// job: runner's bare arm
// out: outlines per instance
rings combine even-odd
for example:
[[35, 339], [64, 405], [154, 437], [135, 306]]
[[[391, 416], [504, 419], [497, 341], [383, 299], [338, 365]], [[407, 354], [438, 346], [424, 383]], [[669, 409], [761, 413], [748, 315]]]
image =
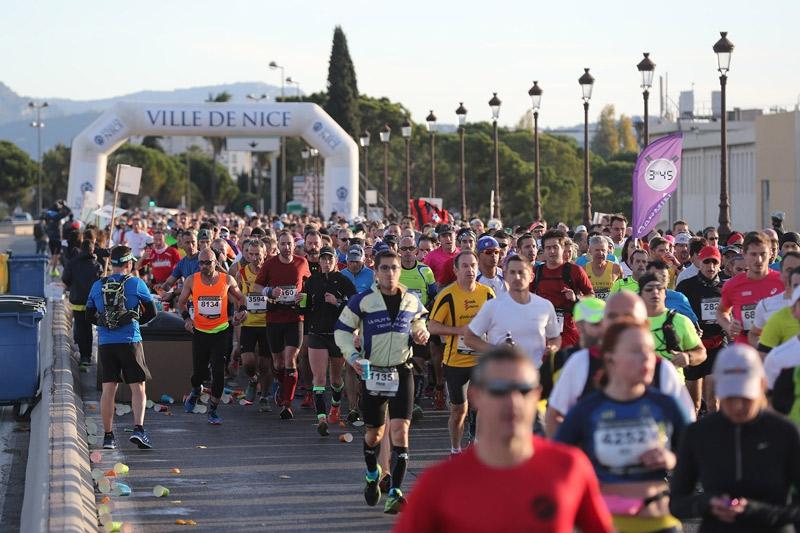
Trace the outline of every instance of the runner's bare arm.
[[466, 333], [464, 336], [464, 341], [467, 346], [473, 350], [480, 352], [485, 352], [495, 347], [493, 345], [485, 341], [479, 337], [467, 327]]

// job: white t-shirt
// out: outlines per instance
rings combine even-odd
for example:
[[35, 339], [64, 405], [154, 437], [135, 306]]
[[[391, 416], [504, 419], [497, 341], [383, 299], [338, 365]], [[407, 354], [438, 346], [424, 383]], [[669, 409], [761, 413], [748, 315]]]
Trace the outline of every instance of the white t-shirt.
[[622, 272], [622, 276], [623, 278], [632, 276], [633, 273], [630, 267], [624, 262], [619, 262]]
[[699, 268], [692, 263], [692, 264], [679, 273], [676, 280], [676, 285], [685, 280], [697, 276], [699, 272]]
[[789, 302], [785, 297], [785, 293], [783, 292], [760, 300], [756, 306], [753, 326], [761, 330], [765, 327], [767, 321], [774, 313], [787, 306], [788, 306]]
[[541, 366], [547, 338], [558, 338], [561, 334], [554, 307], [549, 301], [531, 293], [528, 304], [520, 304], [513, 300], [509, 293], [504, 293], [486, 302], [469, 324], [469, 329], [480, 338], [485, 334], [488, 343], [497, 345], [505, 341], [507, 333], [510, 333], [513, 340], [535, 363], [537, 367]]
[[[572, 354], [561, 369], [559, 377], [554, 386], [548, 399], [548, 406], [565, 415], [577, 402], [585, 387], [589, 372], [589, 354], [587, 349], [581, 349]], [[687, 415], [691, 420], [695, 420], [694, 404], [686, 388], [683, 384], [674, 366], [667, 361], [662, 361], [659, 365], [659, 391], [675, 398], [684, 409]]]
[[141, 256], [146, 244], [152, 242], [153, 238], [145, 232], [137, 233], [133, 231], [130, 231], [125, 234], [124, 238], [131, 250], [133, 255], [137, 258]]
[[501, 272], [499, 268], [497, 268], [494, 277], [490, 278], [485, 276], [479, 271], [475, 281], [491, 288], [492, 288], [496, 295], [508, 292], [508, 290]]
[[774, 348], [769, 352], [764, 361], [764, 368], [767, 381], [768, 389], [773, 389], [776, 381], [783, 369], [800, 366], [800, 341], [796, 335], [789, 340], [782, 344]]

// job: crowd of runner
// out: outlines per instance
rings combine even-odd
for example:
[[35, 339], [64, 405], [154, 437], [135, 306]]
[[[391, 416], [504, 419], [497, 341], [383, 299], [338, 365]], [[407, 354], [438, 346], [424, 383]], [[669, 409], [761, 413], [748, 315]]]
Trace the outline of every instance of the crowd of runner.
[[[316, 410], [318, 435], [327, 436], [332, 423], [364, 423], [365, 503], [375, 507], [385, 493], [384, 512], [401, 514], [396, 531], [618, 531], [635, 533], [680, 531], [682, 520], [701, 519], [701, 531], [791, 531], [800, 517], [794, 494], [800, 486], [800, 256], [800, 234], [783, 230], [780, 212], [767, 230], [721, 236], [715, 228], [690, 228], [683, 220], [641, 239], [633, 238], [625, 216], [613, 215], [590, 227], [536, 223], [506, 228], [497, 220], [418, 225], [412, 216], [389, 222], [286, 216], [131, 212], [110, 231], [72, 221], [59, 203], [52, 208], [60, 233], [47, 229], [54, 268], [69, 291], [76, 344], [83, 364], [91, 364], [94, 323], [102, 366], [104, 447], [114, 449], [113, 416], [115, 388], [123, 382], [131, 386], [135, 428], [130, 440], [142, 449], [154, 446], [144, 426], [146, 367], [139, 327], [159, 311], [179, 313], [192, 337], [193, 373], [186, 376], [185, 411], [194, 413], [204, 385], [210, 388], [207, 423], [222, 424], [220, 402], [227, 378], [246, 379], [245, 403], [285, 420], [293, 419], [296, 407]], [[428, 410], [449, 410], [450, 459], [423, 472], [406, 502], [402, 487], [411, 457], [410, 426]]]

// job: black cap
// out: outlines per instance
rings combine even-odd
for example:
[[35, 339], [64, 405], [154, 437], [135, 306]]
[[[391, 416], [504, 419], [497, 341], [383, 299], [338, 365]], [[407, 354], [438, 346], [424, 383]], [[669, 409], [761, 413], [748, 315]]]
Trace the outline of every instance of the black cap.
[[784, 243], [789, 242], [794, 243], [800, 246], [800, 234], [791, 231], [789, 232], [785, 232], [781, 237], [779, 241], [781, 248]]
[[449, 233], [451, 234], [454, 233], [454, 229], [452, 225], [444, 223], [436, 226], [435, 232], [438, 236]]
[[383, 241], [387, 244], [397, 244], [398, 240], [397, 236], [393, 234], [388, 234], [390, 235], [386, 235], [383, 237]]
[[323, 246], [320, 250], [319, 254], [320, 256], [324, 255], [328, 255], [334, 257], [336, 257], [336, 253], [334, 249], [332, 247], [328, 246]]

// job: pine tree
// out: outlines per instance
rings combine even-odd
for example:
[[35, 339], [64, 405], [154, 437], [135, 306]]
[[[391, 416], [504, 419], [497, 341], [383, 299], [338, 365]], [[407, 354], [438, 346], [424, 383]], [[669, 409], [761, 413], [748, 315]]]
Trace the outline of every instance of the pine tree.
[[[217, 186], [216, 165], [217, 159], [222, 151], [226, 148], [226, 137], [214, 136], [216, 137], [206, 137], [212, 147], [212, 155], [213, 161], [210, 188], [211, 207], [212, 211], [217, 200]], [[216, 103], [227, 102], [231, 100], [232, 95], [226, 91], [216, 95], [210, 94], [206, 101]]]
[[328, 80], [328, 98], [325, 108], [326, 112], [349, 134], [354, 138], [358, 138], [360, 131], [360, 116], [358, 104], [359, 96], [355, 71], [348, 49], [346, 37], [341, 27], [336, 25], [334, 33], [329, 65]]
[[638, 152], [638, 145], [631, 118], [623, 114], [620, 117], [618, 124], [618, 136], [620, 144], [620, 150], [628, 152]]
[[612, 156], [619, 151], [619, 139], [615, 117], [615, 109], [613, 105], [607, 105], [601, 111], [596, 132], [591, 143], [591, 149], [603, 158], [607, 160]]

